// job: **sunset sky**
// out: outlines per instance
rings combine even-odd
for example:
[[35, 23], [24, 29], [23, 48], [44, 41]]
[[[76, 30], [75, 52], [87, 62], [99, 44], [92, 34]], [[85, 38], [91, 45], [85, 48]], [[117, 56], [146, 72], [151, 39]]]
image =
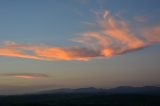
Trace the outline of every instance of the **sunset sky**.
[[0, 0], [0, 94], [13, 94], [30, 92], [47, 89], [91, 87], [104, 88], [110, 88], [120, 86], [145, 86], [147, 85], [160, 86], [160, 17], [160, 0]]

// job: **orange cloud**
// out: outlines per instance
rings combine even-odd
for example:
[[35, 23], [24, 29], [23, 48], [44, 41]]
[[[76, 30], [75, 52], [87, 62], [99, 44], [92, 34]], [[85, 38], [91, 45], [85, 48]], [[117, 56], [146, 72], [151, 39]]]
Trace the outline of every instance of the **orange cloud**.
[[43, 78], [50, 77], [46, 74], [38, 73], [7, 73], [5, 74], [1, 74], [1, 76], [6, 76], [20, 78], [28, 79], [39, 78]]
[[144, 37], [146, 38], [147, 42], [151, 44], [154, 43], [159, 43], [160, 41], [160, 25], [156, 25], [158, 26], [155, 26], [143, 28], [142, 32], [141, 32]]
[[[39, 45], [20, 44], [13, 42], [15, 43], [4, 43], [2, 47], [0, 47], [0, 56], [8, 56], [13, 57], [26, 58], [40, 60], [45, 60], [49, 61], [54, 60], [81, 60], [86, 61], [90, 58], [98, 56], [97, 55], [96, 51], [91, 50], [87, 48], [75, 47], [69, 47], [63, 48], [55, 47], [51, 47]], [[28, 53], [29, 52], [31, 53]]]
[[[143, 28], [139, 31], [141, 32], [133, 32], [132, 29], [126, 20], [118, 19], [117, 18], [110, 15], [109, 11], [105, 11], [101, 19], [96, 22], [96, 26], [100, 27], [99, 28], [99, 30], [95, 32], [88, 32], [82, 33], [80, 37], [76, 38], [73, 39], [73, 41], [85, 44], [91, 48], [98, 50], [99, 50], [100, 55], [98, 56], [105, 57], [109, 57], [129, 52], [143, 48], [155, 43], [159, 43], [160, 41], [160, 25], [156, 26], [149, 27], [144, 29]], [[143, 36], [136, 35], [138, 33]]]
[[[40, 45], [24, 44], [20, 44], [13, 42], [6, 42], [0, 46], [0, 56], [16, 57], [21, 58], [25, 58], [39, 60], [53, 61], [54, 60], [66, 60], [64, 61], [74, 60], [87, 61], [93, 58], [97, 58], [99, 57], [104, 58], [111, 57], [115, 55], [118, 55], [137, 50], [146, 47], [155, 43], [159, 43], [160, 41], [160, 25], [149, 27], [142, 28], [137, 32], [133, 31], [132, 27], [130, 27], [130, 26], [126, 20], [117, 18], [119, 17], [111, 16], [109, 11], [106, 10], [103, 14], [101, 13], [97, 13], [98, 17], [99, 17], [97, 21], [95, 23], [96, 27], [98, 27], [96, 31], [92, 31], [88, 32], [80, 33], [80, 36], [76, 38], [73, 38], [72, 41], [80, 43], [81, 43], [85, 46], [79, 46], [67, 47], [61, 48], [63, 47], [55, 47]], [[22, 76], [18, 76], [20, 77], [24, 77], [23, 74]]]

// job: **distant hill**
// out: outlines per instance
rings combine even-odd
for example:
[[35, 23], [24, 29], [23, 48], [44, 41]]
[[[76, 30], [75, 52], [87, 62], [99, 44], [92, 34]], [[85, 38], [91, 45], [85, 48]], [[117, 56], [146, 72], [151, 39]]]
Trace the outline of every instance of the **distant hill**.
[[160, 87], [153, 86], [135, 87], [125, 86], [121, 86], [119, 87], [108, 89], [100, 89], [92, 87], [84, 88], [72, 89], [68, 88], [49, 90], [43, 91], [32, 94], [17, 95], [1, 96], [0, 97], [0, 106], [160, 106]]
[[160, 87], [155, 86], [151, 86], [137, 87], [125, 86], [121, 86], [119, 87], [107, 89], [97, 88], [92, 87], [84, 88], [73, 89], [67, 88], [58, 89], [50, 90], [49, 90], [37, 92], [39, 94], [48, 94], [63, 93], [99, 93], [114, 94], [160, 94]]

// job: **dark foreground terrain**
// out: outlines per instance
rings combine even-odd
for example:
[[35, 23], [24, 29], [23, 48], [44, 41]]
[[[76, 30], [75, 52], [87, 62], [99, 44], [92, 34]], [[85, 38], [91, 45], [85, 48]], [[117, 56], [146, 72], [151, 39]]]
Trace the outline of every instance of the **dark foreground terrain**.
[[160, 95], [154, 95], [136, 94], [114, 94], [96, 93], [74, 93], [75, 94], [69, 93], [61, 94], [46, 94], [28, 95], [10, 96], [1, 96], [0, 99], [0, 106], [160, 106]]

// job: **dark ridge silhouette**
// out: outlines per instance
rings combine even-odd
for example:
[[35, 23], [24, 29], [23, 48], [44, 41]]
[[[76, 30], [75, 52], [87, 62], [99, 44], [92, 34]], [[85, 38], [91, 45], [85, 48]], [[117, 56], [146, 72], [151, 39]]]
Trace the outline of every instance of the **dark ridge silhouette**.
[[40, 92], [34, 93], [32, 94], [20, 95], [0, 96], [0, 106], [160, 106], [160, 87], [151, 86], [137, 87], [124, 86], [120, 86], [120, 87], [109, 89], [98, 89], [93, 87], [85, 88], [71, 89], [67, 88], [61, 89], [51, 90]]
[[125, 86], [121, 86], [119, 87], [107, 89], [97, 88], [92, 87], [84, 88], [73, 89], [67, 88], [60, 89], [50, 90], [38, 92], [35, 94], [47, 94], [62, 93], [99, 93], [114, 94], [124, 94], [128, 93], [129, 95], [129, 93], [134, 94], [160, 94], [160, 87], [155, 86], [151, 86], [137, 87]]

